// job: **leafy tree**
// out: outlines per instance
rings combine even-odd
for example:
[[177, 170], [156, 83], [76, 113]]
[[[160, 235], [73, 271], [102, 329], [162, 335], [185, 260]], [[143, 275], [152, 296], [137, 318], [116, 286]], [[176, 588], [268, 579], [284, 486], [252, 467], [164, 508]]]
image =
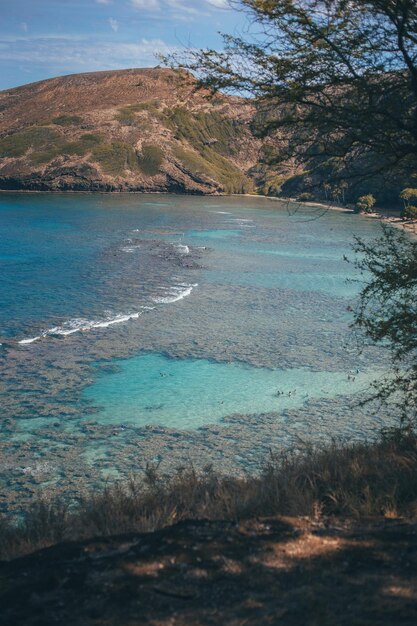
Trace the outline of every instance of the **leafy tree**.
[[404, 200], [405, 207], [406, 205], [407, 207], [411, 200], [416, 199], [417, 197], [417, 189], [413, 188], [406, 188], [402, 192], [401, 191], [400, 198]]
[[313, 164], [321, 173], [321, 184], [323, 180], [323, 169], [333, 181], [337, 175], [352, 180], [384, 174], [383, 176], [417, 172], [417, 0], [237, 0], [230, 0], [233, 6], [247, 12], [253, 26], [243, 35], [224, 35], [225, 48], [221, 51], [209, 50], [191, 51], [185, 56], [172, 59], [174, 64], [191, 70], [197, 74], [202, 86], [255, 95], [259, 106], [258, 129], [261, 134], [275, 134], [281, 141], [277, 160], [300, 159], [311, 170]]
[[376, 202], [376, 200], [374, 196], [370, 194], [366, 195], [358, 198], [355, 204], [355, 208], [357, 212], [362, 213], [371, 213]]
[[357, 307], [354, 312], [354, 325], [362, 330], [374, 343], [384, 345], [389, 349], [392, 360], [392, 370], [381, 380], [374, 383], [374, 397], [385, 402], [389, 400], [396, 403], [399, 407], [403, 425], [415, 424], [417, 417], [417, 242], [389, 227], [384, 227], [382, 237], [367, 244], [358, 237], [354, 249], [357, 254], [355, 264], [362, 274], [365, 283], [360, 294]]
[[417, 207], [409, 204], [403, 210], [401, 214], [401, 215], [404, 220], [413, 220], [417, 219]]
[[[224, 35], [224, 50], [190, 51], [186, 58], [174, 58], [173, 63], [196, 73], [201, 86], [254, 96], [258, 111], [256, 126], [259, 134], [273, 136], [277, 148], [276, 161], [290, 162], [295, 173], [299, 163], [328, 195], [340, 194], [339, 181], [383, 176], [386, 181], [412, 177], [417, 171], [417, 0], [244, 0], [231, 0], [231, 4], [247, 12], [252, 24], [244, 35]], [[365, 281], [354, 316], [354, 324], [365, 332], [368, 338], [389, 348], [392, 356], [392, 372], [375, 386], [375, 398], [398, 401], [404, 420], [416, 419], [417, 393], [417, 243], [391, 229], [384, 229], [382, 237], [368, 244], [357, 239], [355, 249], [358, 254], [356, 264]]]
[[404, 202], [404, 208], [401, 214], [401, 217], [406, 220], [412, 220], [417, 218], [417, 208], [410, 202], [417, 199], [417, 189], [413, 188], [406, 188], [401, 192], [400, 197]]

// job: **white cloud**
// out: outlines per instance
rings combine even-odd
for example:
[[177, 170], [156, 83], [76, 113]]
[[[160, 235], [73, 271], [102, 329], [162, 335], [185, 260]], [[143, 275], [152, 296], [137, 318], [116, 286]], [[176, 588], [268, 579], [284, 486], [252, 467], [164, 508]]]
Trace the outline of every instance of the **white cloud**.
[[112, 0], [96, 0], [96, 3], [104, 5], [108, 5], [112, 3]]
[[26, 33], [28, 32], [28, 26], [26, 22], [21, 22], [20, 25], [21, 30]]
[[111, 17], [108, 20], [109, 23], [112, 30], [117, 33], [119, 29], [119, 22], [115, 19]]
[[204, 14], [205, 9], [203, 5], [210, 5], [215, 8], [220, 9], [225, 9], [229, 8], [229, 0], [131, 0], [131, 5], [136, 9], [152, 11], [159, 11], [162, 9], [168, 9], [176, 12], [176, 15], [183, 13], [190, 14]]
[[223, 9], [227, 9], [230, 8], [229, 0], [206, 0], [208, 3], [209, 4], [217, 8]]
[[0, 61], [10, 61], [23, 64], [25, 68], [32, 66], [43, 67], [49, 73], [94, 71], [110, 69], [120, 69], [132, 67], [151, 67], [158, 64], [158, 54], [166, 55], [179, 49], [175, 46], [171, 46], [160, 39], [143, 39], [134, 43], [121, 43], [97, 41], [93, 43], [82, 39], [77, 40], [66, 38], [50, 38], [26, 39], [20, 38], [13, 41], [0, 39]]
[[131, 3], [133, 7], [139, 9], [154, 10], [158, 10], [162, 7], [161, 6], [160, 0], [131, 0]]

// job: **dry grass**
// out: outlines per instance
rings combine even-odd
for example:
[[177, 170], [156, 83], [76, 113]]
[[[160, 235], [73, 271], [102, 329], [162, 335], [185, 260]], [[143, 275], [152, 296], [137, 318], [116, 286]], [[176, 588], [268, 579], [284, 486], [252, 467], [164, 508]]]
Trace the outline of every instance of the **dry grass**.
[[3, 518], [0, 523], [0, 557], [8, 558], [59, 542], [134, 531], [141, 532], [152, 531], [185, 519], [209, 519], [238, 520], [275, 515], [363, 517], [378, 516], [414, 516], [417, 512], [417, 438], [413, 433], [394, 437], [384, 438], [373, 444], [332, 445], [324, 449], [306, 448], [304, 452], [285, 452], [271, 458], [260, 475], [241, 479], [218, 476], [211, 467], [198, 474], [192, 467], [178, 472], [171, 476], [159, 475], [157, 468], [149, 467], [144, 478], [132, 478], [127, 485], [118, 484], [99, 493], [92, 493], [75, 503], [38, 501], [17, 527]]

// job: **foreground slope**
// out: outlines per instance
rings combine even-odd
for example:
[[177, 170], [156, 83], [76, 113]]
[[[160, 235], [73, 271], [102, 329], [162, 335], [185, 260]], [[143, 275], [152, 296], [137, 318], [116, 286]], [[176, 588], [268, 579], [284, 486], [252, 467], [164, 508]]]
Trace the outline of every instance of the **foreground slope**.
[[338, 523], [317, 524], [295, 518], [270, 518], [239, 523], [190, 521], [150, 534], [134, 534], [56, 546], [0, 566], [1, 586], [2, 624], [11, 626], [48, 624], [120, 626], [138, 624], [184, 626], [228, 625], [233, 626], [299, 626], [404, 625], [411, 626], [417, 622], [416, 524], [392, 520], [350, 525]]
[[195, 81], [190, 75], [167, 69], [133, 69], [129, 70], [99, 72], [60, 77], [0, 92], [0, 189], [106, 191], [140, 191], [202, 193], [243, 192], [251, 190], [251, 182], [245, 173], [257, 162], [260, 144], [252, 135], [249, 126], [253, 114], [252, 106], [242, 99], [219, 95], [210, 98], [208, 92], [195, 91]]

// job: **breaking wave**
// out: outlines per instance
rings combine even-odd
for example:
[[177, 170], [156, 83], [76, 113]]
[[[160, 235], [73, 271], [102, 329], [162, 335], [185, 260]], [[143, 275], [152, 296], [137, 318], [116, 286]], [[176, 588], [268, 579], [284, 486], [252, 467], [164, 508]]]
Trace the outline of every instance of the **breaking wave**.
[[[64, 337], [69, 336], [75, 333], [105, 328], [118, 324], [127, 322], [134, 319], [138, 319], [145, 311], [156, 308], [152, 306], [140, 306], [141, 311], [127, 314], [120, 314], [100, 320], [90, 320], [83, 318], [75, 318], [64, 323], [60, 326], [55, 326], [44, 331], [39, 335], [17, 341], [21, 345], [28, 345], [47, 337]], [[168, 304], [176, 302], [190, 295], [193, 290], [198, 284], [179, 283], [170, 287], [165, 287], [166, 295], [152, 297], [152, 301], [157, 304]]]
[[168, 294], [165, 296], [152, 297], [153, 302], [161, 304], [168, 304], [176, 302], [183, 299], [191, 294], [194, 288], [198, 286], [198, 284], [189, 284], [184, 283], [167, 288]]

